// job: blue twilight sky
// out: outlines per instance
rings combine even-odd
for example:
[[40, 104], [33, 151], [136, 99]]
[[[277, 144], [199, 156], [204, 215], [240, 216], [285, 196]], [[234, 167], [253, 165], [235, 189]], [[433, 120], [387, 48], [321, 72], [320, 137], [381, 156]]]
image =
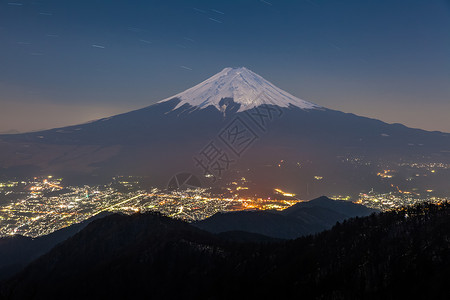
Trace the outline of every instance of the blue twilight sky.
[[35, 0], [0, 0], [0, 132], [14, 130], [25, 131], [74, 124], [149, 105], [188, 88], [229, 66], [245, 66], [296, 96], [323, 106], [420, 128], [450, 132], [450, 0], [299, 0], [295, 1], [255, 0], [228, 1], [132, 0]]

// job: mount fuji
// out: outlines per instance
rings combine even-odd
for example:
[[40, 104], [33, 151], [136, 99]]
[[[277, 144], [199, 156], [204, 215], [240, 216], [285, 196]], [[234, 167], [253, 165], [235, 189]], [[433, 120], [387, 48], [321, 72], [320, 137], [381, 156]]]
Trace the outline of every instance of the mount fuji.
[[[217, 74], [188, 90], [141, 109], [84, 124], [24, 134], [0, 135], [0, 173], [9, 175], [20, 174], [53, 174], [71, 178], [109, 178], [115, 175], [133, 175], [146, 176], [159, 185], [165, 185], [173, 175], [184, 172], [194, 174], [203, 180], [203, 176], [214, 175], [214, 179], [247, 177], [260, 187], [275, 186], [288, 187], [302, 196], [313, 197], [328, 193], [358, 192], [373, 187], [373, 180], [383, 164], [405, 161], [429, 161], [450, 162], [450, 134], [409, 128], [399, 124], [388, 124], [381, 121], [329, 109], [298, 98], [280, 89], [262, 77], [245, 68], [226, 68]], [[217, 168], [221, 163], [223, 171]]]
[[222, 99], [232, 99], [235, 103], [240, 105], [238, 112], [248, 110], [263, 105], [275, 105], [286, 109], [290, 106], [295, 106], [299, 108], [306, 109], [320, 108], [320, 106], [300, 99], [280, 89], [265, 79], [244, 67], [239, 68], [227, 68], [203, 82], [181, 93], [161, 101], [160, 103], [176, 98], [181, 100], [175, 108], [176, 110], [186, 104], [201, 109], [211, 106], [213, 106], [220, 111], [224, 111], [225, 107], [221, 103]]

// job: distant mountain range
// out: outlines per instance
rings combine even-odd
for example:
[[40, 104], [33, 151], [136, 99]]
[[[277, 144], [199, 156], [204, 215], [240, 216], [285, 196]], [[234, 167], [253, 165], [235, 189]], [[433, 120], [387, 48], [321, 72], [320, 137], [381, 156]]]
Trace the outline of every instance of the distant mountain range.
[[[79, 125], [37, 132], [11, 135], [0, 135], [0, 173], [10, 175], [55, 174], [75, 181], [78, 177], [83, 181], [110, 178], [115, 175], [135, 175], [146, 176], [156, 185], [165, 186], [173, 175], [182, 172], [189, 172], [202, 179], [205, 185], [223, 184], [226, 180], [245, 175], [261, 189], [281, 186], [293, 190], [304, 200], [326, 194], [354, 194], [375, 187], [383, 188], [390, 186], [375, 176], [382, 166], [390, 162], [409, 161], [427, 161], [450, 162], [450, 134], [408, 128], [399, 124], [389, 124], [376, 120], [328, 109], [300, 99], [280, 89], [260, 76], [245, 68], [227, 68], [191, 89], [142, 109]], [[435, 189], [448, 190], [448, 186], [441, 184]], [[359, 164], [348, 164], [356, 159]]]
[[286, 242], [266, 239], [264, 243], [247, 242], [251, 235], [234, 232], [227, 236], [208, 233], [181, 221], [174, 220], [157, 214], [113, 215], [92, 222], [84, 229], [32, 263], [23, 271], [0, 284], [0, 298], [5, 299], [126, 299], [142, 298], [163, 299], [290, 299], [298, 298], [309, 299], [449, 299], [450, 293], [447, 282], [450, 277], [450, 256], [448, 244], [450, 237], [450, 203], [439, 205], [426, 204], [399, 211], [393, 211], [345, 221], [322, 233]]

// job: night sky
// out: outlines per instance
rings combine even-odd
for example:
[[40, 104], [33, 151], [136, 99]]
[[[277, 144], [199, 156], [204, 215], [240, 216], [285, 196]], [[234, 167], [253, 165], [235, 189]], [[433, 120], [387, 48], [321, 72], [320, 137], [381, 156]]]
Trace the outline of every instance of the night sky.
[[35, 130], [79, 123], [147, 106], [189, 88], [227, 67], [245, 66], [293, 95], [326, 107], [428, 130], [450, 131], [450, 0], [300, 0], [296, 1], [254, 0], [241, 1], [109, 0], [46, 0], [30, 1], [0, 0], [0, 132]]

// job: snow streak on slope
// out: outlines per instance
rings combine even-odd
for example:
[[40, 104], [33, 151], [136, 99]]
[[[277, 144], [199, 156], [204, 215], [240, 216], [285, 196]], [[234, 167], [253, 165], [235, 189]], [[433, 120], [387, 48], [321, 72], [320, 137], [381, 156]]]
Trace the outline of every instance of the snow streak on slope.
[[239, 111], [244, 111], [265, 104], [276, 105], [280, 107], [288, 107], [291, 105], [304, 109], [310, 109], [321, 108], [317, 105], [300, 99], [280, 89], [260, 76], [242, 66], [241, 68], [227, 68], [203, 82], [181, 93], [161, 101], [162, 102], [177, 98], [181, 100], [175, 109], [187, 104], [198, 107], [202, 109], [212, 105], [219, 110], [223, 110], [219, 103], [223, 98], [231, 98], [237, 103], [241, 105]]

